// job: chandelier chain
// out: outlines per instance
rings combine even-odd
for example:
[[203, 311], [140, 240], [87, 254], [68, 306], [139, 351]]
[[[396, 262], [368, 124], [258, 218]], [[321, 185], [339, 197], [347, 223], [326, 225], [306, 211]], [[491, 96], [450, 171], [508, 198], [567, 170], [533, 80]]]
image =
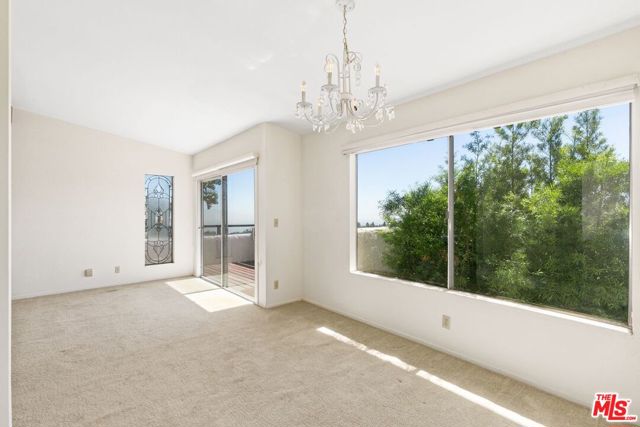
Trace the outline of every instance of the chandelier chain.
[[343, 41], [344, 51], [347, 56], [349, 51], [348, 47], [347, 38], [347, 7], [343, 5]]

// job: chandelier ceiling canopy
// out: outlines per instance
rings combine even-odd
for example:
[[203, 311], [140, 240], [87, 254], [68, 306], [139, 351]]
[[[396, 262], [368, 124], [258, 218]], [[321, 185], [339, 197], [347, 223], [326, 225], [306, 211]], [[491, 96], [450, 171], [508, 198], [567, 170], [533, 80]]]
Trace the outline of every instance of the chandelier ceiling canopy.
[[310, 121], [315, 132], [331, 132], [344, 122], [346, 129], [354, 133], [367, 127], [379, 125], [385, 121], [393, 119], [395, 115], [393, 107], [386, 104], [387, 92], [380, 79], [381, 69], [379, 65], [375, 65], [375, 85], [369, 89], [367, 97], [363, 99], [358, 98], [353, 94], [352, 88], [360, 86], [362, 62], [362, 55], [349, 49], [347, 38], [347, 13], [353, 10], [355, 6], [355, 0], [337, 0], [336, 5], [343, 15], [343, 47], [342, 64], [337, 55], [331, 54], [326, 55], [324, 65], [326, 76], [326, 84], [322, 85], [320, 95], [315, 106], [307, 100], [307, 90], [306, 81], [301, 83], [301, 99], [296, 106], [296, 117]]

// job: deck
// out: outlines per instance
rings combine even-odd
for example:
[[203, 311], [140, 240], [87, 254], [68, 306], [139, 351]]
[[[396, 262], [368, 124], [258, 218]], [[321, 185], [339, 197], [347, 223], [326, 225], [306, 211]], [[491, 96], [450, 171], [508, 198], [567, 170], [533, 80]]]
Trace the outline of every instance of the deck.
[[217, 264], [213, 265], [208, 265], [204, 267], [204, 276], [215, 283], [232, 291], [240, 293], [253, 299], [255, 295], [255, 271], [254, 267], [244, 264], [234, 263], [230, 263], [228, 269], [226, 281], [226, 286], [221, 285], [221, 265]]

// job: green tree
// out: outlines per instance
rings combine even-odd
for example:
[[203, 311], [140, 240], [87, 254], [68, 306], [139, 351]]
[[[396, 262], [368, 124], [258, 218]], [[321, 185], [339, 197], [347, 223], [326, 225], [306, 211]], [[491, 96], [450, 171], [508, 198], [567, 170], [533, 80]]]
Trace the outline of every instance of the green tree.
[[498, 145], [495, 146], [492, 169], [497, 173], [492, 177], [500, 179], [495, 179], [494, 183], [504, 187], [504, 183], [508, 185], [507, 190], [503, 193], [510, 192], [515, 195], [520, 195], [525, 191], [529, 173], [528, 161], [532, 147], [526, 140], [530, 132], [538, 126], [539, 121], [533, 121], [493, 128], [499, 140]]
[[[504, 297], [533, 304], [557, 307], [626, 322], [628, 315], [629, 254], [628, 228], [629, 222], [629, 161], [618, 157], [601, 130], [601, 115], [598, 109], [578, 113], [571, 118], [563, 116], [495, 128], [493, 134], [473, 132], [466, 148], [469, 153], [454, 165], [455, 187], [454, 211], [455, 215], [454, 267], [456, 288], [486, 295]], [[392, 192], [379, 205], [388, 230], [383, 236], [388, 245], [385, 261], [398, 278], [446, 286], [447, 280], [447, 173], [443, 172], [404, 193]]]
[[425, 183], [402, 195], [396, 192], [390, 192], [385, 200], [381, 204], [381, 209], [384, 220], [388, 225], [390, 231], [382, 235], [391, 249], [385, 255], [385, 263], [395, 271], [397, 276], [403, 279], [444, 286], [447, 282], [447, 220], [446, 215], [448, 199], [446, 186], [435, 187], [430, 183]]
[[213, 180], [209, 181], [202, 182], [202, 198], [207, 207], [207, 209], [211, 209], [212, 206], [218, 204], [218, 199], [221, 185], [220, 180]]
[[551, 184], [556, 179], [557, 173], [557, 166], [561, 155], [562, 139], [564, 132], [564, 126], [568, 116], [564, 115], [542, 120], [537, 128], [532, 131], [534, 135], [540, 142], [536, 145], [542, 154], [543, 162], [541, 169], [547, 184]]
[[607, 142], [600, 129], [601, 120], [602, 118], [599, 109], [594, 109], [581, 112], [577, 114], [575, 122], [572, 128], [572, 145], [571, 156], [577, 159], [587, 159], [594, 155], [601, 153], [608, 148]]
[[470, 133], [471, 141], [464, 146], [473, 155], [470, 157], [463, 157], [463, 159], [467, 165], [470, 165], [473, 170], [473, 175], [476, 186], [478, 187], [481, 173], [480, 168], [482, 164], [481, 161], [482, 157], [486, 151], [491, 141], [488, 136], [484, 136], [478, 131], [474, 131]]

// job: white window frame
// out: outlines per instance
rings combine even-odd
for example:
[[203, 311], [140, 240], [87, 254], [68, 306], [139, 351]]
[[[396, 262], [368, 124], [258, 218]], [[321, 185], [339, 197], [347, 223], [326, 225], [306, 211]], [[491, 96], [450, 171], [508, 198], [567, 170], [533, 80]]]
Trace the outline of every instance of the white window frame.
[[[447, 292], [471, 298], [588, 324], [626, 334], [632, 334], [634, 323], [633, 289], [640, 285], [640, 263], [634, 263], [634, 254], [640, 254], [640, 208], [636, 208], [640, 200], [640, 169], [640, 149], [636, 149], [640, 143], [640, 87], [640, 75], [633, 75], [584, 86], [495, 108], [487, 111], [466, 115], [371, 138], [351, 142], [342, 146], [342, 153], [349, 157], [349, 269], [351, 274], [443, 292]], [[357, 155], [368, 152], [439, 138], [448, 138], [449, 143], [448, 160], [453, 165], [453, 135], [484, 129], [611, 105], [629, 102], [632, 106], [630, 121], [630, 203], [629, 226], [629, 289], [628, 302], [629, 312], [626, 325], [607, 319], [554, 307], [542, 307], [514, 301], [456, 290], [453, 278], [454, 270], [453, 255], [454, 187], [449, 185], [448, 214], [448, 287], [441, 287], [368, 273], [357, 270]], [[449, 182], [453, 182], [453, 169], [448, 167]]]

